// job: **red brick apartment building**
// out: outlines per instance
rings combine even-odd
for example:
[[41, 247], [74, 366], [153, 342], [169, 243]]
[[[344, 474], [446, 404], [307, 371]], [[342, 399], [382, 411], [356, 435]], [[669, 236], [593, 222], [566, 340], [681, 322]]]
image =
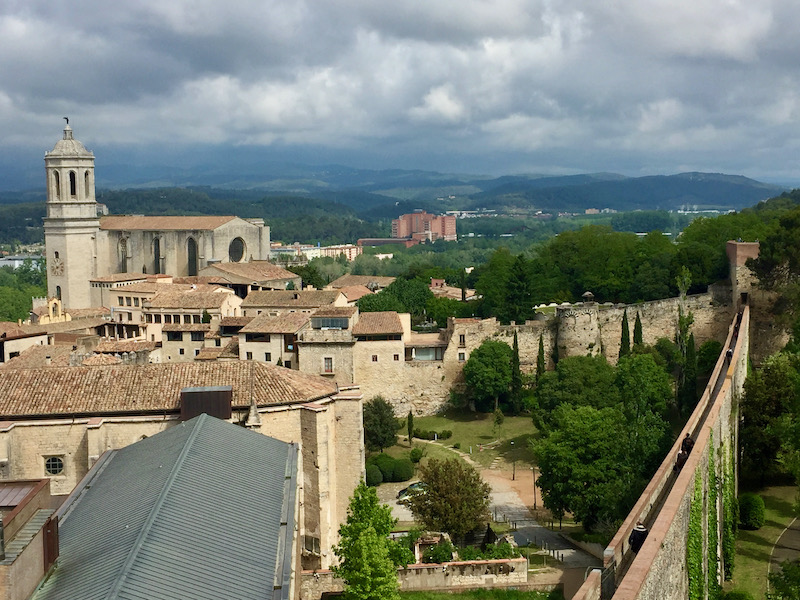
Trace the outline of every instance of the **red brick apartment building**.
[[433, 215], [422, 211], [417, 211], [410, 214], [401, 215], [398, 219], [392, 220], [392, 238], [408, 238], [420, 241], [434, 241], [438, 239], [453, 241], [457, 240], [456, 231], [456, 219], [454, 215], [440, 216]]

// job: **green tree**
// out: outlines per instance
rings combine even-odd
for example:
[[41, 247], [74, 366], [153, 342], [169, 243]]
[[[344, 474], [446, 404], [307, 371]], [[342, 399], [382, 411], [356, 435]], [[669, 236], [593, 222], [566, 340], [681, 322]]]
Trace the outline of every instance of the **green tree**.
[[775, 570], [768, 575], [770, 587], [770, 591], [768, 596], [769, 600], [800, 600], [800, 562], [796, 561], [785, 561], [781, 563], [780, 570]]
[[681, 387], [678, 391], [680, 397], [679, 404], [682, 408], [684, 415], [688, 415], [694, 408], [697, 402], [697, 357], [693, 333], [690, 333], [686, 348], [686, 353], [683, 366], [683, 383]]
[[511, 383], [511, 377], [512, 349], [505, 343], [493, 340], [486, 340], [471, 353], [463, 368], [464, 378], [471, 396], [480, 410], [487, 411], [499, 406], [500, 397], [507, 394]]
[[443, 460], [432, 458], [419, 469], [420, 480], [425, 483], [425, 493], [411, 496], [410, 505], [414, 518], [430, 530], [447, 532], [456, 540], [461, 540], [468, 532], [490, 520], [489, 501], [490, 487], [473, 467], [456, 458]]
[[414, 416], [413, 413], [410, 409], [407, 418], [407, 428], [408, 438], [409, 444], [413, 445]]
[[634, 345], [643, 345], [643, 331], [642, 324], [639, 312], [637, 310], [636, 317], [634, 327], [634, 332], [633, 341]]
[[480, 267], [478, 278], [475, 284], [476, 293], [481, 297], [480, 314], [485, 317], [506, 315], [508, 311], [507, 306], [507, 285], [510, 275], [512, 266], [515, 260], [507, 248], [499, 248], [491, 256], [488, 262]]
[[384, 448], [393, 446], [396, 442], [396, 435], [398, 424], [391, 405], [381, 396], [377, 396], [363, 405], [363, 416], [365, 443], [370, 450], [377, 450], [382, 452]]
[[520, 359], [518, 337], [515, 329], [513, 338], [512, 355], [511, 376], [509, 400], [510, 414], [517, 414], [523, 409], [523, 379], [520, 364]]
[[346, 587], [344, 597], [351, 600], [399, 599], [398, 589], [397, 566], [406, 565], [414, 559], [409, 550], [388, 539], [389, 534], [396, 523], [392, 517], [390, 507], [380, 503], [374, 488], [370, 488], [362, 480], [356, 488], [350, 501], [346, 522], [340, 526], [339, 532], [340, 542], [334, 549], [340, 563], [331, 569], [344, 580]]
[[288, 270], [300, 276], [304, 287], [311, 287], [322, 290], [327, 283], [328, 283], [317, 268], [311, 264], [300, 266], [289, 266]]
[[777, 465], [777, 458], [782, 446], [782, 435], [785, 431], [787, 414], [796, 414], [800, 406], [798, 402], [800, 386], [800, 378], [791, 357], [781, 352], [767, 358], [760, 369], [752, 371], [745, 381], [741, 408], [742, 412], [742, 421], [740, 426], [741, 466], [743, 476], [755, 479], [763, 486], [767, 477], [775, 472]]
[[540, 333], [537, 360], [536, 381], [537, 385], [542, 376], [546, 371], [546, 363], [543, 340], [543, 335]]
[[527, 262], [521, 253], [514, 260], [511, 266], [507, 284], [506, 300], [504, 313], [498, 315], [501, 321], [523, 323], [530, 318], [532, 311], [532, 294]]
[[407, 312], [405, 305], [395, 296], [391, 294], [387, 294], [385, 290], [380, 291], [380, 292], [363, 296], [355, 303], [361, 312], [372, 312], [393, 311], [401, 313]]
[[630, 343], [630, 330], [626, 311], [624, 309], [621, 330], [621, 339], [619, 353], [619, 359], [629, 355], [631, 350]]

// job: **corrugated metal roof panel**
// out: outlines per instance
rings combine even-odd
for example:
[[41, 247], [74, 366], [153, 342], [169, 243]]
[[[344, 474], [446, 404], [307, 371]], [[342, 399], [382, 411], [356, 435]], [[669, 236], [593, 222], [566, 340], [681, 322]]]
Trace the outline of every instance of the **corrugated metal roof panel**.
[[[65, 516], [60, 527], [61, 553], [56, 570], [33, 598], [37, 600], [75, 600], [94, 597], [156, 600], [170, 598], [219, 599], [252, 599], [270, 597], [276, 580], [280, 581], [286, 564], [277, 562], [279, 555], [290, 562], [293, 546], [283, 553], [279, 547], [287, 541], [280, 519], [285, 504], [292, 511], [296, 486], [286, 486], [286, 471], [296, 472], [296, 447], [225, 422], [203, 415], [118, 451]], [[231, 578], [231, 565], [235, 565], [243, 577]]]

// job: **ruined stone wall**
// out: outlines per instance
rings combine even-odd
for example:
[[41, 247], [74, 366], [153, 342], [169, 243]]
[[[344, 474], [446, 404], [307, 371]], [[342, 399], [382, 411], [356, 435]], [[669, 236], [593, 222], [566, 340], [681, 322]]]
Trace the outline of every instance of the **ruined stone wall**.
[[[398, 416], [405, 416], [410, 409], [417, 415], [435, 414], [447, 405], [451, 390], [463, 391], [462, 369], [471, 352], [486, 340], [494, 339], [512, 346], [514, 332], [517, 333], [520, 352], [520, 365], [523, 373], [535, 374], [540, 336], [542, 337], [548, 369], [554, 369], [553, 356], [557, 346], [559, 357], [603, 354], [613, 365], [617, 361], [621, 339], [623, 315], [627, 310], [631, 342], [637, 312], [642, 320], [644, 344], [653, 344], [661, 337], [676, 339], [679, 299], [673, 298], [627, 306], [590, 303], [559, 306], [554, 315], [516, 325], [501, 326], [496, 319], [452, 319], [444, 336], [449, 342], [442, 361], [406, 361], [387, 370], [376, 364], [371, 370], [369, 364], [357, 371], [364, 379], [355, 378], [367, 398], [379, 393], [392, 404]], [[723, 341], [734, 310], [731, 304], [720, 300], [720, 294], [708, 293], [686, 297], [685, 308], [695, 316], [692, 328], [697, 346], [708, 340]], [[357, 364], [365, 365], [370, 357], [362, 351]]]

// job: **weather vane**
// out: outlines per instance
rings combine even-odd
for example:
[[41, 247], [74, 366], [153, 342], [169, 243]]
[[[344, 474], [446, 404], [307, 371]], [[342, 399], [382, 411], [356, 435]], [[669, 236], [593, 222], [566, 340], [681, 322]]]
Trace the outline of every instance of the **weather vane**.
[[67, 125], [69, 125], [69, 118], [67, 117], [63, 117], [63, 118], [66, 122]]

